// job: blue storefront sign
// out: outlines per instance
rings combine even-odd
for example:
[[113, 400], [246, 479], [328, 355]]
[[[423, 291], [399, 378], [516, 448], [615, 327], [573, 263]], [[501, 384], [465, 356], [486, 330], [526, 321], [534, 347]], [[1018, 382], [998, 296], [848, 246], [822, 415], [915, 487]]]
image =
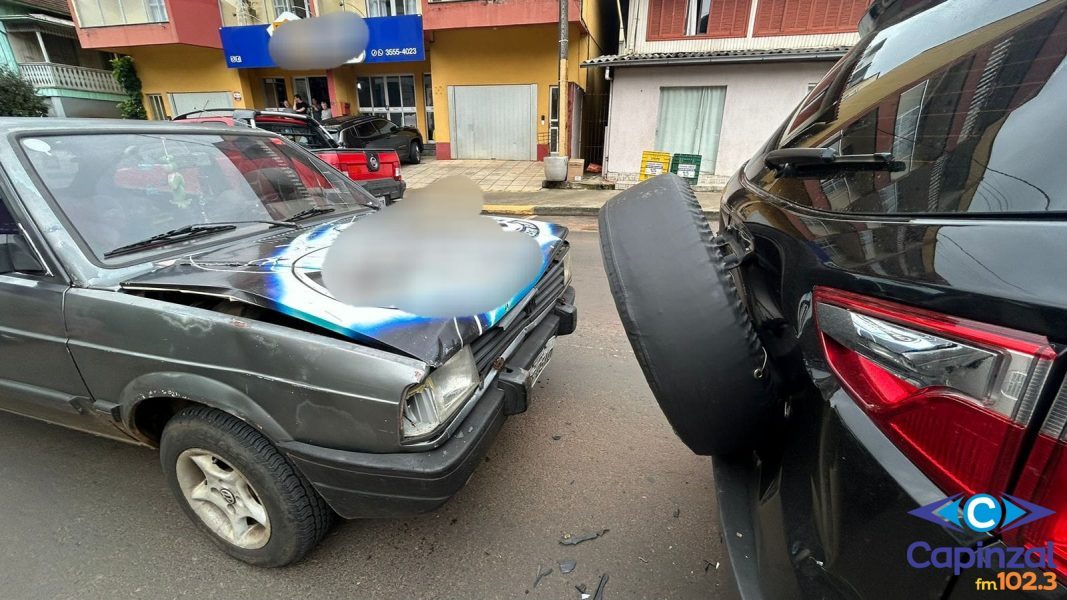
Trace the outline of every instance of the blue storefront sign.
[[[365, 18], [369, 34], [368, 48], [364, 54], [351, 62], [380, 63], [421, 61], [425, 59], [422, 19], [421, 15], [406, 15], [402, 16]], [[260, 68], [277, 66], [272, 59], [268, 50], [270, 36], [267, 25], [252, 25], [220, 28], [220, 35], [227, 66], [231, 68]]]

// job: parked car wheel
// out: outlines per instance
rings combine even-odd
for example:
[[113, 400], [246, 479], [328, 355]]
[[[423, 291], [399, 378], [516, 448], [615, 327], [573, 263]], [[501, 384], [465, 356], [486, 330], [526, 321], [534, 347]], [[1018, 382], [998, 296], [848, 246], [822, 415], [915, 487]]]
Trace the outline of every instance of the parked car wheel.
[[413, 141], [410, 146], [409, 150], [408, 159], [411, 164], [421, 164], [421, 157], [422, 147], [417, 141]]
[[308, 482], [274, 446], [251, 426], [228, 414], [205, 407], [193, 407], [181, 411], [168, 422], [162, 434], [160, 453], [162, 465], [168, 484], [186, 513], [212, 540], [231, 556], [253, 565], [269, 567], [284, 566], [300, 559], [322, 539], [331, 524], [333, 513]]
[[699, 455], [724, 455], [753, 448], [761, 437], [776, 403], [775, 387], [776, 377], [728, 270], [724, 267], [722, 250], [713, 243], [713, 234], [693, 193], [683, 179], [673, 175], [662, 175], [625, 191], [607, 203], [599, 215], [602, 253], [611, 291], [631, 345], [653, 393], [679, 438]]

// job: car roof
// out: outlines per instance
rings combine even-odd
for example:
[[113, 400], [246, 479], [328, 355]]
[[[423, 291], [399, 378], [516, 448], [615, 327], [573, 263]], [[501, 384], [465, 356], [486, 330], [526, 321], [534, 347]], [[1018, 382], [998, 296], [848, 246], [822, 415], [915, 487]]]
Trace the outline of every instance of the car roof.
[[[115, 119], [65, 118], [47, 117], [0, 117], [0, 132], [6, 133], [43, 132], [102, 133], [126, 133], [151, 132], [220, 134], [218, 125], [198, 124], [195, 120], [189, 123], [162, 121]], [[240, 128], [226, 131], [230, 134], [255, 135], [273, 135], [268, 132], [259, 131], [249, 128]]]

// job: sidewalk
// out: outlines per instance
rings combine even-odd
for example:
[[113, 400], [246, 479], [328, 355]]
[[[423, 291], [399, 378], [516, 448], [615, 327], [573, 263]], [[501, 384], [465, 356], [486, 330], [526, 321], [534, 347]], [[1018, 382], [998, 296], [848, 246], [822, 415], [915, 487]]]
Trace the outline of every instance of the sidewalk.
[[[531, 192], [485, 192], [485, 202], [482, 213], [515, 216], [596, 216], [603, 205], [620, 192], [615, 190], [546, 190]], [[696, 196], [707, 216], [711, 217], [718, 214], [720, 192], [697, 192]]]

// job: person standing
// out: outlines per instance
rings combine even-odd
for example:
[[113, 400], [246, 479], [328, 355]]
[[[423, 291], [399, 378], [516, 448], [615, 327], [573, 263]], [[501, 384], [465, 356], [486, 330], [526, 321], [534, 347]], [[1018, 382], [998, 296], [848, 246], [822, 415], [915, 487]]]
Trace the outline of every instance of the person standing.
[[309, 114], [313, 120], [317, 121], [321, 121], [321, 105], [320, 101], [316, 98], [312, 98], [310, 103]]
[[296, 94], [294, 98], [293, 108], [294, 112], [300, 114], [304, 115], [308, 115], [308, 106], [300, 94]]
[[325, 120], [333, 118], [333, 115], [330, 103], [327, 99], [320, 102], [321, 109], [320, 114], [320, 120], [325, 121]]
[[293, 112], [293, 110], [288, 100], [283, 98], [282, 103], [282, 111], [285, 112]]

